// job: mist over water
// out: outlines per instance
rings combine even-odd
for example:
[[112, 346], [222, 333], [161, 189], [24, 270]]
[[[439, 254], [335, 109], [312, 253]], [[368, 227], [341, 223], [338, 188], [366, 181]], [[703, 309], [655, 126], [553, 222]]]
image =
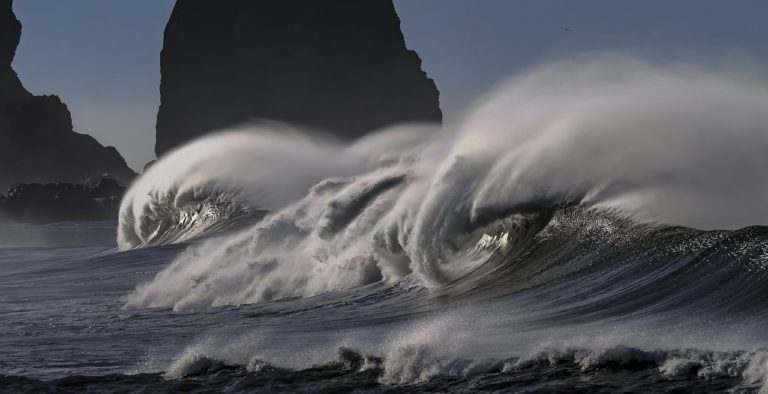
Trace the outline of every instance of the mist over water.
[[9, 221], [3, 223], [0, 217], [0, 248], [39, 248], [44, 247], [55, 248], [91, 245], [115, 245], [115, 221], [94, 222], [87, 225], [82, 225], [64, 222], [41, 225], [17, 223]]

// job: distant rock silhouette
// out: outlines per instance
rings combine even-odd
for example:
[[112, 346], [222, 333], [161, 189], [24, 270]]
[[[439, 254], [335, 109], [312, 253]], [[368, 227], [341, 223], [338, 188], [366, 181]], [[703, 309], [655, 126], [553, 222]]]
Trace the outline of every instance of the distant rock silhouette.
[[434, 82], [421, 70], [421, 60], [415, 52], [407, 49], [392, 0], [178, 0], [166, 28], [161, 61], [161, 106], [158, 114], [156, 152], [159, 156], [174, 147], [208, 132], [257, 119], [270, 119], [323, 130], [342, 139], [353, 139], [379, 128], [396, 123], [412, 121], [440, 122], [442, 117], [439, 105], [439, 94]]
[[71, 116], [65, 104], [56, 96], [34, 96], [25, 89], [11, 66], [21, 35], [21, 24], [12, 12], [12, 0], [3, 0], [0, 4], [0, 193], [15, 183], [30, 182], [79, 182], [84, 179], [107, 174], [126, 184], [136, 175], [127, 165], [115, 148], [103, 146], [90, 136], [73, 132]]
[[0, 194], [0, 220], [10, 220], [18, 222], [43, 223], [70, 221], [112, 220], [117, 219], [120, 201], [126, 189], [112, 179], [102, 178], [96, 178], [79, 184], [65, 183], [48, 184], [44, 185], [36, 183], [26, 184], [19, 184], [10, 189], [6, 195]]

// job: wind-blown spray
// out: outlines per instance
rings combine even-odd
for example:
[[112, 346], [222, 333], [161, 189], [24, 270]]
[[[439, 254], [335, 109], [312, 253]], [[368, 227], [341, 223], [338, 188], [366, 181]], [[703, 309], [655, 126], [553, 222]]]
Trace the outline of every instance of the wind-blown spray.
[[641, 222], [715, 229], [768, 223], [768, 178], [762, 173], [768, 166], [768, 84], [761, 78], [724, 70], [705, 70], [685, 65], [657, 66], [624, 57], [602, 57], [596, 60], [570, 60], [542, 66], [507, 82], [481, 102], [462, 123], [435, 133], [405, 126], [375, 134], [350, 145], [313, 140], [298, 133], [267, 129], [206, 137], [163, 158], [132, 186], [122, 206], [119, 241], [122, 248], [187, 239], [203, 232], [220, 219], [215, 213], [200, 226], [193, 225], [216, 205], [226, 219], [258, 209], [272, 212], [251, 228], [193, 246], [151, 282], [138, 288], [127, 300], [128, 306], [169, 306], [180, 308], [262, 301], [291, 296], [304, 296], [376, 282], [398, 280], [410, 275], [418, 283], [435, 288], [456, 279], [487, 262], [495, 247], [476, 248], [479, 241], [503, 243], [528, 235], [530, 220], [517, 218], [513, 226], [502, 225], [506, 238], [490, 234], [495, 222], [532, 208], [567, 205], [607, 211]]

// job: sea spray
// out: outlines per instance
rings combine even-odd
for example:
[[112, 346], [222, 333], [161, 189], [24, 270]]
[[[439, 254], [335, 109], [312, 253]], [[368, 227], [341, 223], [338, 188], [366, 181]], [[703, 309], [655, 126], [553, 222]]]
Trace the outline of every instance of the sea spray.
[[430, 127], [415, 125], [404, 129], [396, 129], [361, 140], [357, 145], [346, 146], [327, 138], [311, 138], [295, 129], [285, 125], [273, 123], [262, 123], [232, 129], [201, 138], [171, 152], [157, 162], [131, 186], [121, 204], [118, 243], [123, 250], [150, 245], [185, 241], [216, 228], [218, 224], [258, 211], [276, 211], [303, 197], [312, 185], [328, 177], [342, 178], [355, 174], [364, 173], [372, 167], [400, 157], [405, 150], [417, 148], [428, 132]]
[[142, 234], [155, 234], [157, 203], [168, 190], [225, 190], [239, 205], [272, 211], [268, 217], [244, 231], [192, 247], [149, 283], [138, 288], [128, 299], [129, 306], [172, 306], [178, 309], [312, 295], [350, 288], [384, 280], [392, 282], [412, 274], [418, 283], [436, 289], [487, 263], [488, 257], [467, 261], [464, 249], [475, 246], [458, 242], [480, 227], [530, 208], [574, 205], [611, 212], [638, 222], [691, 226], [705, 229], [732, 228], [767, 222], [768, 179], [761, 173], [768, 165], [768, 86], [764, 79], [727, 70], [706, 70], [687, 65], [659, 66], [620, 56], [572, 59], [545, 65], [510, 80], [487, 97], [458, 125], [431, 133], [405, 127], [380, 132], [348, 146], [270, 130], [206, 137], [163, 159], [133, 186], [122, 207], [120, 245], [128, 249], [155, 239]]

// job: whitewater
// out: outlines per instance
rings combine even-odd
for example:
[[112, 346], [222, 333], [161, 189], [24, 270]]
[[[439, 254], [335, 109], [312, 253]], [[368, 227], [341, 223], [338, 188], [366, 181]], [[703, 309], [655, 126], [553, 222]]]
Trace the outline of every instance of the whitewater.
[[658, 64], [618, 54], [592, 55], [537, 66], [494, 88], [458, 121], [441, 126], [416, 124], [397, 125], [349, 143], [322, 132], [261, 120], [198, 139], [164, 156], [132, 184], [122, 202], [118, 223], [65, 223], [47, 226], [4, 225], [0, 227], [1, 305], [5, 305], [0, 381], [9, 390], [129, 390], [137, 385], [148, 390], [291, 391], [583, 391], [768, 392], [768, 269], [768, 176], [768, 81], [747, 67], [704, 68], [688, 63]]

